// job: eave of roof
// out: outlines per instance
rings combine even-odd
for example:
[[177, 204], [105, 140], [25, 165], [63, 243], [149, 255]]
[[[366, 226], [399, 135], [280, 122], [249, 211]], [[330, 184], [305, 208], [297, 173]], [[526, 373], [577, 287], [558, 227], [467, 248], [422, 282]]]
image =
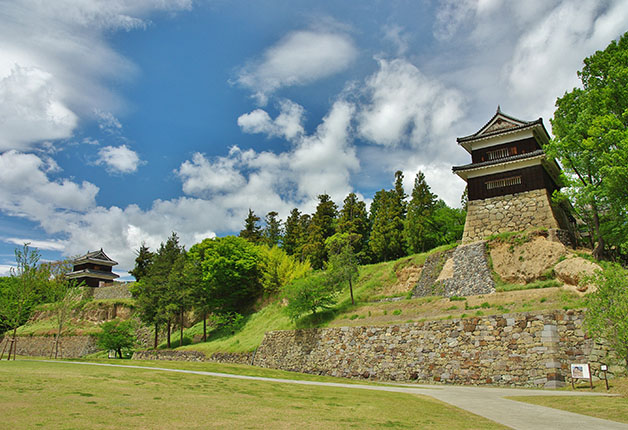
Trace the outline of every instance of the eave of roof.
[[84, 269], [82, 270], [70, 272], [65, 275], [67, 279], [73, 279], [82, 277], [86, 277], [102, 279], [116, 279], [120, 276], [112, 272], [106, 272], [98, 271], [90, 269]]
[[502, 164], [506, 164], [510, 162], [544, 156], [545, 154], [543, 149], [538, 149], [538, 150], [524, 154], [520, 154], [494, 160], [486, 161], [478, 163], [471, 163], [466, 165], [458, 166], [453, 166], [452, 171], [454, 172], [470, 170], [491, 166]]

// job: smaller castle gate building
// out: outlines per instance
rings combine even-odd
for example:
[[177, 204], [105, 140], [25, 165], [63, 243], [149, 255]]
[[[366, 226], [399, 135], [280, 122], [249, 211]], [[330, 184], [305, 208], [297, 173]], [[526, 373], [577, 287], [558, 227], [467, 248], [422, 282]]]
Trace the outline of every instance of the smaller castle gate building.
[[467, 216], [462, 240], [463, 244], [481, 240], [493, 234], [540, 228], [571, 230], [566, 209], [551, 203], [551, 194], [560, 188], [559, 182], [560, 168], [555, 160], [547, 158], [542, 146], [549, 142], [550, 138], [541, 118], [534, 121], [523, 121], [502, 113], [498, 106], [497, 113], [475, 134], [458, 138], [457, 142], [471, 155], [472, 162], [466, 165], [453, 167], [452, 171], [467, 182], [468, 198]]

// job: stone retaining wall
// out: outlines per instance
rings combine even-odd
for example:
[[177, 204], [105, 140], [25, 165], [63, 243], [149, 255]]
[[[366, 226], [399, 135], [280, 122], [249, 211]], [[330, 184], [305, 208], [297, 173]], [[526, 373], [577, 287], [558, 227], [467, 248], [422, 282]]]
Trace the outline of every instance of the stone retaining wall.
[[[93, 353], [98, 351], [95, 338], [91, 336], [62, 336], [60, 342], [59, 357], [64, 358], [76, 358]], [[41, 356], [48, 357], [53, 347], [54, 341], [54, 336], [17, 336], [17, 354], [28, 356]]]
[[[384, 327], [349, 327], [268, 332], [257, 351], [253, 364], [257, 366], [332, 376], [397, 381], [441, 382], [463, 384], [492, 384], [513, 386], [555, 387], [564, 385], [571, 363], [590, 362], [594, 373], [599, 372], [599, 363], [608, 359], [609, 349], [588, 339], [582, 330], [583, 313], [574, 311], [552, 311], [539, 313], [508, 314], [462, 319], [431, 321]], [[611, 372], [622, 372], [621, 366], [611, 366]]]
[[209, 357], [199, 351], [161, 350], [148, 350], [144, 351], [136, 351], [133, 355], [132, 359], [137, 360], [157, 360], [180, 361], [193, 361], [212, 362], [234, 364], [243, 364], [250, 365], [253, 357], [253, 353], [214, 353]]
[[133, 298], [129, 290], [129, 284], [115, 283], [113, 285], [94, 288], [92, 288], [92, 295], [93, 299], [97, 300], [116, 299], [120, 299]]
[[463, 236], [462, 243], [468, 243], [483, 239], [491, 235], [506, 232], [522, 231], [540, 227], [559, 229], [559, 224], [554, 214], [547, 191], [543, 189], [479, 200], [472, 200], [468, 202], [467, 214]]

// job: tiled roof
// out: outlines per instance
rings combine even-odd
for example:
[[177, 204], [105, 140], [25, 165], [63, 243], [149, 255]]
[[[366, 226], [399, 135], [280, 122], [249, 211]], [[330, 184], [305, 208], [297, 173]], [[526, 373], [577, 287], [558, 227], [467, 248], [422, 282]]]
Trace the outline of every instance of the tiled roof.
[[505, 133], [508, 133], [521, 130], [532, 127], [538, 125], [543, 125], [542, 118], [540, 118], [534, 121], [526, 122], [519, 126], [511, 127], [502, 129], [487, 133], [479, 134], [486, 126], [486, 125], [476, 133], [468, 136], [456, 138], [458, 143], [471, 141], [477, 139], [481, 139]]

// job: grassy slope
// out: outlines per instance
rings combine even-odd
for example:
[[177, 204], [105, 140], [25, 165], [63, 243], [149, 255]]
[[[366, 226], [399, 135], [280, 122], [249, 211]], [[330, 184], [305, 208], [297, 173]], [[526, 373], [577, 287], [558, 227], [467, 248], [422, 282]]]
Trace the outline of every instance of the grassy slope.
[[[254, 350], [261, 342], [266, 331], [325, 326], [348, 326], [385, 325], [412, 322], [428, 319], [444, 319], [507, 313], [557, 309], [575, 309], [583, 307], [585, 301], [574, 293], [554, 287], [552, 283], [543, 284], [535, 283], [530, 285], [531, 289], [517, 289], [484, 296], [475, 296], [457, 300], [439, 297], [430, 297], [414, 299], [407, 298], [407, 292], [402, 295], [394, 294], [399, 301], [379, 301], [387, 297], [384, 293], [398, 281], [398, 275], [401, 270], [409, 265], [422, 266], [429, 253], [424, 253], [402, 258], [398, 260], [360, 267], [359, 278], [354, 287], [356, 305], [351, 304], [348, 288], [339, 296], [338, 304], [333, 309], [321, 313], [316, 320], [309, 316], [303, 318], [296, 323], [289, 320], [282, 312], [280, 303], [273, 302], [248, 318], [238, 331], [223, 330], [212, 334], [207, 342], [183, 346], [182, 349], [197, 350], [209, 354], [216, 352], [246, 352]], [[184, 332], [184, 338], [191, 339], [202, 334], [202, 324], [200, 323]], [[178, 345], [178, 332], [172, 336], [174, 344]], [[430, 252], [442, 250], [448, 247], [440, 247]]]
[[[207, 354], [218, 352], [251, 352], [261, 343], [265, 332], [272, 330], [284, 330], [307, 327], [373, 325], [385, 325], [412, 322], [428, 319], [444, 319], [549, 309], [575, 309], [583, 306], [583, 300], [574, 293], [554, 287], [552, 280], [528, 284], [529, 289], [521, 290], [522, 286], [501, 286], [502, 292], [490, 295], [469, 297], [459, 301], [438, 297], [407, 299], [407, 292], [400, 293], [398, 288], [390, 288], [399, 281], [398, 277], [403, 269], [409, 266], [422, 266], [430, 253], [446, 249], [447, 245], [423, 254], [417, 254], [394, 261], [362, 266], [359, 272], [359, 278], [353, 287], [357, 305], [351, 304], [348, 288], [339, 296], [337, 305], [332, 309], [318, 314], [316, 319], [309, 315], [294, 323], [283, 312], [279, 300], [274, 300], [254, 314], [247, 316], [239, 327], [212, 331], [208, 327], [209, 341], [184, 346], [180, 348], [202, 351]], [[53, 319], [47, 318], [31, 322], [20, 329], [20, 335], [48, 335], [55, 332]], [[90, 334], [99, 331], [98, 324], [80, 319], [70, 321], [66, 334]], [[184, 331], [184, 345], [193, 339], [199, 339], [202, 334], [202, 322]], [[86, 304], [87, 308], [96, 309], [117, 304], [130, 304], [117, 301], [93, 301]], [[179, 344], [179, 334], [176, 329], [172, 335], [172, 346], [176, 348]], [[399, 301], [385, 302], [380, 300], [395, 297]]]
[[18, 429], [46, 428], [51, 429], [86, 428], [94, 429], [149, 428], [153, 429], [262, 428], [292, 429], [349, 428], [374, 429], [379, 428], [482, 429], [505, 428], [485, 419], [426, 397], [404, 394], [331, 387], [301, 386], [268, 382], [225, 379], [199, 375], [180, 374], [146, 370], [17, 361], [0, 363], [0, 413], [5, 428]]

